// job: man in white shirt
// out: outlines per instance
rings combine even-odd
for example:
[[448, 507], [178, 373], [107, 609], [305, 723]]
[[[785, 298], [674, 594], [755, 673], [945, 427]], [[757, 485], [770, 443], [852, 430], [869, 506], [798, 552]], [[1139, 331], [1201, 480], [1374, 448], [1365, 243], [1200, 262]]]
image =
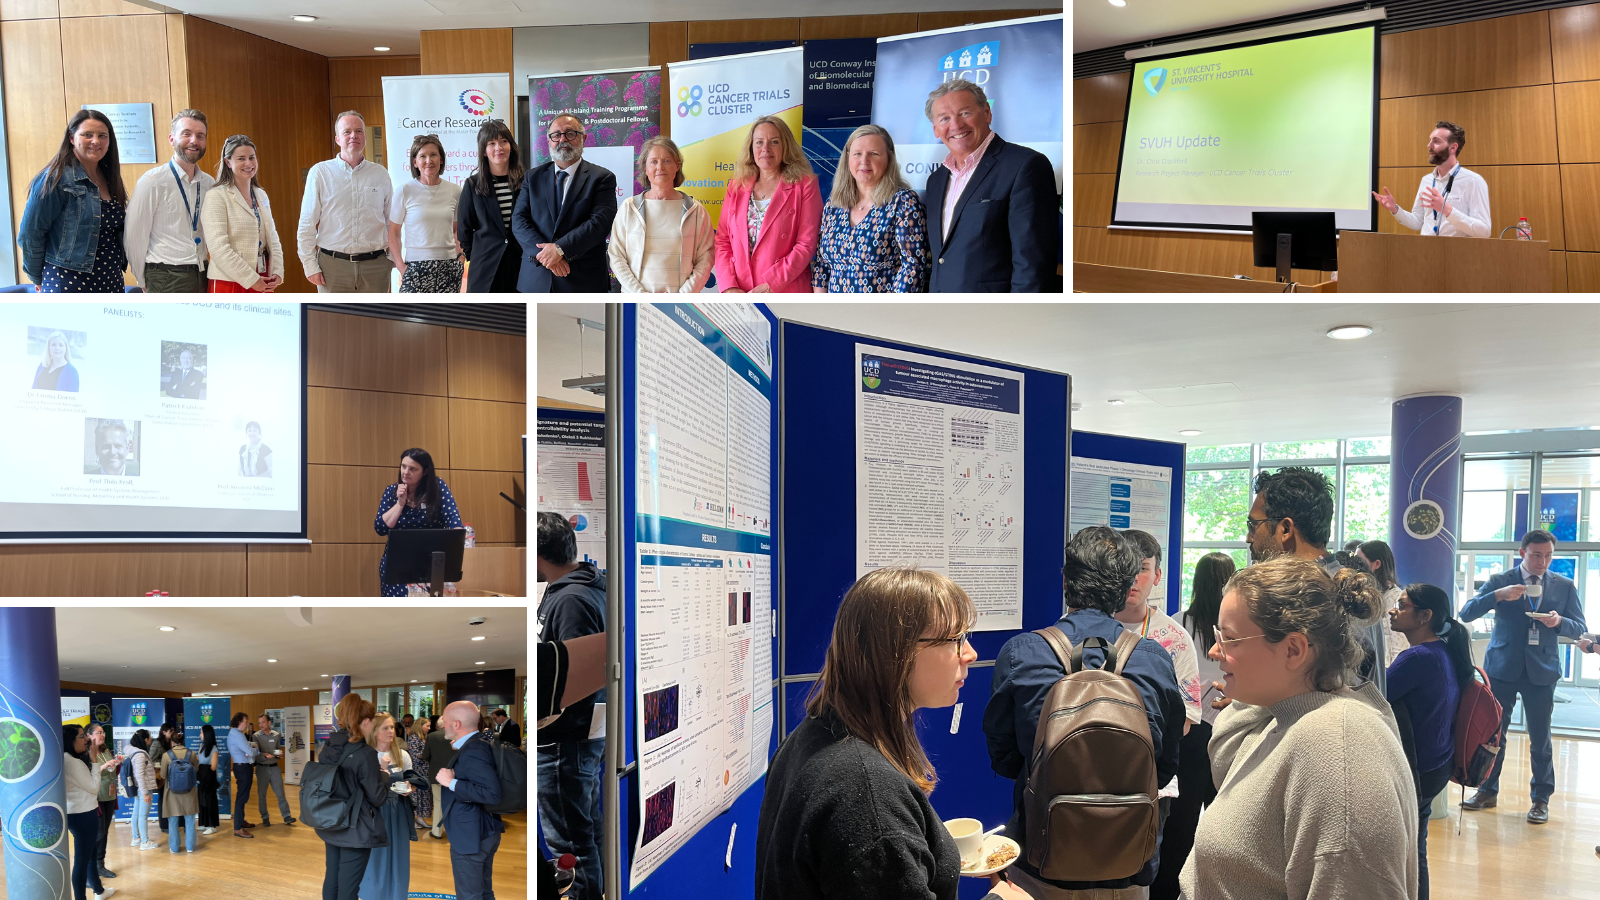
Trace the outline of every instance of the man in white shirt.
[[335, 139], [341, 153], [333, 159], [317, 163], [309, 170], [297, 234], [297, 251], [308, 280], [317, 286], [319, 293], [340, 292], [388, 293], [393, 265], [386, 253], [388, 220], [392, 191], [390, 176], [384, 167], [364, 158], [366, 139], [364, 118], [354, 110], [340, 113], [334, 120]]
[[200, 207], [215, 181], [212, 176], [201, 171], [197, 164], [206, 152], [207, 116], [195, 109], [182, 109], [173, 117], [168, 138], [174, 154], [166, 164], [150, 169], [138, 179], [127, 208], [124, 241], [128, 263], [137, 284], [147, 293], [206, 292], [204, 262], [207, 256], [200, 221]]
[[1465, 131], [1450, 121], [1439, 121], [1430, 135], [1428, 146], [1429, 161], [1435, 170], [1423, 176], [1412, 212], [1401, 209], [1385, 185], [1382, 194], [1373, 193], [1374, 198], [1405, 227], [1426, 236], [1461, 236], [1485, 238], [1491, 237], [1491, 218], [1487, 184], [1481, 176], [1462, 167], [1457, 159], [1466, 142]]

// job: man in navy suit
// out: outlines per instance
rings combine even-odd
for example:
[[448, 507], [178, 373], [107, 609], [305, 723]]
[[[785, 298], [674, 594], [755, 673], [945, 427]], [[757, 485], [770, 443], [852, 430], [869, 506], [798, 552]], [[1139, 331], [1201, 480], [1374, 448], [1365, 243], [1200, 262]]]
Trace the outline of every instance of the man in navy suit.
[[[1522, 540], [1519, 565], [1489, 578], [1481, 592], [1461, 608], [1459, 618], [1468, 623], [1493, 610], [1496, 618], [1484, 665], [1494, 694], [1503, 709], [1501, 728], [1502, 744], [1519, 693], [1525, 708], [1532, 766], [1531, 807], [1526, 820], [1534, 824], [1548, 823], [1548, 802], [1555, 786], [1550, 729], [1555, 684], [1560, 676], [1558, 635], [1576, 640], [1587, 630], [1575, 582], [1549, 570], [1557, 542], [1548, 531], [1530, 530]], [[1462, 807], [1471, 811], [1495, 807], [1504, 755], [1502, 751], [1483, 786]]]
[[960, 78], [943, 83], [929, 95], [925, 110], [936, 136], [951, 152], [929, 177], [926, 186], [927, 231], [934, 261], [929, 292], [1043, 292], [1063, 289], [1053, 261], [1061, 257], [1060, 215], [1055, 176], [1048, 158], [1031, 148], [1007, 142], [990, 129], [992, 113], [983, 88]]
[[438, 723], [457, 753], [452, 764], [438, 770], [436, 777], [442, 788], [443, 822], [449, 836], [451, 863], [457, 900], [494, 900], [492, 881], [493, 862], [504, 828], [501, 818], [484, 809], [501, 802], [501, 788], [488, 738], [478, 732], [479, 711], [475, 705], [466, 700], [448, 704]]
[[616, 177], [608, 170], [582, 160], [586, 129], [582, 122], [573, 116], [558, 116], [550, 123], [547, 134], [552, 160], [526, 174], [513, 209], [512, 227], [523, 254], [518, 292], [533, 293], [564, 292], [607, 292], [610, 286], [606, 244], [617, 208]]

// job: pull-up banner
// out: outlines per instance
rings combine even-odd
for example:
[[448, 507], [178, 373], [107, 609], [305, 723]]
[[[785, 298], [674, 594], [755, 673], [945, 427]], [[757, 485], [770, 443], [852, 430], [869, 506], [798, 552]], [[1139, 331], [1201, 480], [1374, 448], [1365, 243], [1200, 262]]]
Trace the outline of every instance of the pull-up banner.
[[515, 105], [509, 73], [462, 75], [392, 76], [382, 78], [385, 122], [388, 132], [388, 170], [396, 190], [411, 179], [409, 152], [414, 139], [420, 135], [435, 134], [443, 145], [446, 156], [442, 179], [460, 184], [478, 168], [477, 132], [483, 124], [492, 119], [514, 122]]
[[529, 121], [534, 131], [529, 140], [528, 170], [550, 162], [549, 123], [558, 116], [572, 115], [584, 123], [586, 131], [583, 159], [608, 170], [616, 177], [618, 202], [649, 189], [636, 163], [637, 150], [644, 141], [660, 134], [661, 95], [659, 66], [646, 68], [538, 75], [529, 77]]
[[730, 176], [749, 135], [751, 123], [764, 115], [780, 115], [798, 142], [802, 133], [803, 48], [797, 47], [669, 64], [669, 92], [672, 137], [684, 156], [684, 184], [679, 189], [704, 203], [714, 222], [720, 223], [721, 206]]
[[283, 708], [282, 738], [284, 759], [284, 780], [286, 784], [298, 785], [304, 768], [309, 761], [309, 750], [313, 735], [311, 723], [311, 708], [306, 706]]
[[225, 697], [184, 698], [184, 713], [183, 717], [185, 745], [199, 755], [204, 746], [203, 726], [212, 725], [216, 745], [218, 782], [218, 809], [226, 812], [231, 809], [229, 781], [231, 759], [227, 747], [227, 732], [231, 715], [231, 698]]
[[[130, 739], [140, 730], [148, 731], [152, 739], [156, 736], [164, 718], [165, 702], [163, 698], [114, 698], [112, 702], [112, 735], [117, 752], [131, 756]], [[120, 789], [117, 793], [117, 808], [115, 819], [119, 821], [131, 820], [134, 800], [126, 797]], [[158, 819], [159, 801], [159, 792], [152, 792], [152, 804], [149, 818]]]

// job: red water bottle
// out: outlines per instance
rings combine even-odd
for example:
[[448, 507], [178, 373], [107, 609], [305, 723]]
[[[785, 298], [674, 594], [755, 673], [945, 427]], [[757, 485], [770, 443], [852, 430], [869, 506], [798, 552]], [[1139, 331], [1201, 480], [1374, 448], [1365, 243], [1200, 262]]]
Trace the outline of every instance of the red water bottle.
[[556, 864], [555, 882], [560, 896], [566, 896], [575, 880], [576, 857], [569, 853], [564, 853], [557, 859]]

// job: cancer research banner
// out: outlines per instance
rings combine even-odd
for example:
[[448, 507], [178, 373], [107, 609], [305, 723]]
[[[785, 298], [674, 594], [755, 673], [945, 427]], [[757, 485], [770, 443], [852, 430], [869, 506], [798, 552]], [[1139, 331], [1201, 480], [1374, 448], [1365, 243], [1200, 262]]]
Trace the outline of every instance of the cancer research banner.
[[992, 129], [1008, 142], [1026, 145], [1048, 156], [1056, 170], [1059, 190], [1064, 162], [1063, 80], [1064, 16], [1060, 14], [879, 39], [872, 100], [873, 122], [887, 128], [895, 140], [896, 156], [906, 180], [919, 192], [925, 189], [928, 175], [944, 160], [949, 151], [935, 136], [925, 111], [928, 94], [943, 82], [961, 77], [984, 89], [993, 111]]
[[[128, 742], [138, 730], [147, 730], [152, 738], [157, 734], [164, 719], [165, 703], [164, 698], [112, 698], [112, 737], [118, 753], [129, 754]], [[131, 819], [134, 799], [126, 797], [120, 789], [117, 794], [117, 808], [114, 819], [118, 821], [127, 821]], [[149, 818], [156, 819], [160, 792], [152, 792], [152, 806]]]
[[476, 171], [478, 163], [477, 134], [483, 123], [491, 119], [514, 121], [515, 106], [509, 73], [463, 75], [391, 76], [383, 78], [384, 115], [387, 128], [388, 168], [396, 190], [412, 178], [408, 156], [413, 141], [417, 135], [432, 134], [439, 136], [445, 151], [444, 179], [459, 184]]
[[304, 767], [309, 763], [309, 751], [313, 736], [311, 721], [311, 708], [307, 706], [283, 708], [282, 713], [282, 750], [284, 757], [284, 780], [286, 784], [299, 785]]
[[720, 223], [721, 206], [728, 180], [754, 120], [765, 115], [779, 115], [799, 141], [802, 130], [802, 97], [804, 85], [804, 48], [798, 47], [669, 64], [669, 96], [671, 103], [672, 137], [684, 155], [684, 184], [679, 189], [704, 203], [713, 221]]
[[534, 132], [530, 136], [528, 170], [551, 161], [547, 135], [550, 122], [559, 115], [572, 115], [586, 124], [586, 135], [583, 158], [612, 172], [616, 179], [618, 203], [649, 188], [635, 164], [638, 147], [646, 140], [660, 134], [660, 66], [648, 68], [553, 74], [529, 77], [529, 123]]

